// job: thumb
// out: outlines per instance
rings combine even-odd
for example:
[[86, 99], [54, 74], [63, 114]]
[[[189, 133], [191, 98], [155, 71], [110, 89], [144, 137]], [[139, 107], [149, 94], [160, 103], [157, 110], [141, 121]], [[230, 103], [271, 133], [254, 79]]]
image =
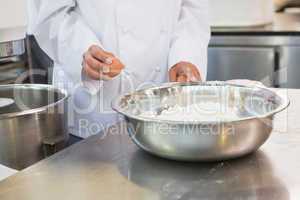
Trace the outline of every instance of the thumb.
[[186, 83], [188, 81], [187, 76], [183, 75], [181, 75], [177, 77], [177, 82], [184, 83]]
[[192, 75], [188, 77], [187, 81], [190, 82], [199, 82], [200, 80], [200, 78], [195, 77], [197, 76]]
[[177, 75], [176, 70], [172, 69], [169, 71], [169, 81], [172, 82], [177, 82]]

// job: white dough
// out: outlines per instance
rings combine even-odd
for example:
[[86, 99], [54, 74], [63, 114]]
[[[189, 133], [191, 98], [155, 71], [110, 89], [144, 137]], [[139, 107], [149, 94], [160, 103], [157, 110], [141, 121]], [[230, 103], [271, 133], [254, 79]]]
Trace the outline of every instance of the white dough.
[[160, 119], [158, 120], [179, 121], [194, 121], [211, 122], [218, 121], [223, 120], [221, 121], [238, 120], [239, 116], [232, 110], [234, 109], [229, 110], [228, 106], [223, 105], [219, 103], [215, 103], [207, 102], [205, 103], [198, 104], [194, 104], [187, 106], [181, 106], [177, 105], [172, 107], [170, 107], [162, 111], [162, 112], [159, 116], [156, 111], [151, 111], [145, 112], [140, 115], [142, 117]]

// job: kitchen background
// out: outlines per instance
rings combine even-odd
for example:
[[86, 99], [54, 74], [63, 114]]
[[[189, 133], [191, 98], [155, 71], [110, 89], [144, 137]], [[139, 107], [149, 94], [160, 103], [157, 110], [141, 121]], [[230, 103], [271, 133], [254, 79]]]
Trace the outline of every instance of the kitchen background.
[[[212, 37], [209, 49], [208, 63], [208, 80], [249, 79], [261, 81], [268, 86], [279, 87], [300, 88], [300, 80], [297, 75], [300, 75], [300, 35], [300, 0], [210, 0], [211, 10]], [[32, 36], [26, 36], [26, 26], [27, 22], [26, 5], [26, 0], [6, 0], [1, 1], [0, 12], [0, 84], [14, 83], [18, 78], [18, 82], [45, 83], [51, 83], [51, 75], [52, 61], [43, 52], [39, 47]], [[32, 74], [32, 69], [40, 69], [37, 74]], [[23, 72], [30, 72], [28, 76]]]

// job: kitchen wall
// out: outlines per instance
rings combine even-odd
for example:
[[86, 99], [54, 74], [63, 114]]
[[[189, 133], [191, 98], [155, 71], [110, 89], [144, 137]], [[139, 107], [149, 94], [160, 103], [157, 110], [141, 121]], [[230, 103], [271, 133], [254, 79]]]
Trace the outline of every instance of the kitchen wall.
[[27, 22], [26, 2], [26, 0], [1, 0], [0, 5], [0, 29], [3, 28], [11, 28], [21, 26], [26, 26]]

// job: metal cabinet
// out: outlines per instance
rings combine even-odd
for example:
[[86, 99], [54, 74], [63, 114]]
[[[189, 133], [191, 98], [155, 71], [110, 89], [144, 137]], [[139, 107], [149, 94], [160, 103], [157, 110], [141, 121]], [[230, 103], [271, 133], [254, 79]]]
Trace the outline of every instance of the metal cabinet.
[[220, 81], [235, 79], [248, 79], [255, 80], [263, 82], [266, 86], [273, 86], [274, 80], [274, 72], [276, 64], [276, 53], [275, 48], [269, 47], [229, 47], [227, 46], [223, 47], [219, 47], [215, 46], [209, 48], [208, 55], [208, 80], [222, 80]]
[[300, 88], [300, 46], [283, 46], [279, 48], [280, 59], [279, 64], [278, 71], [276, 71], [277, 80], [278, 80], [277, 84], [282, 88]]

